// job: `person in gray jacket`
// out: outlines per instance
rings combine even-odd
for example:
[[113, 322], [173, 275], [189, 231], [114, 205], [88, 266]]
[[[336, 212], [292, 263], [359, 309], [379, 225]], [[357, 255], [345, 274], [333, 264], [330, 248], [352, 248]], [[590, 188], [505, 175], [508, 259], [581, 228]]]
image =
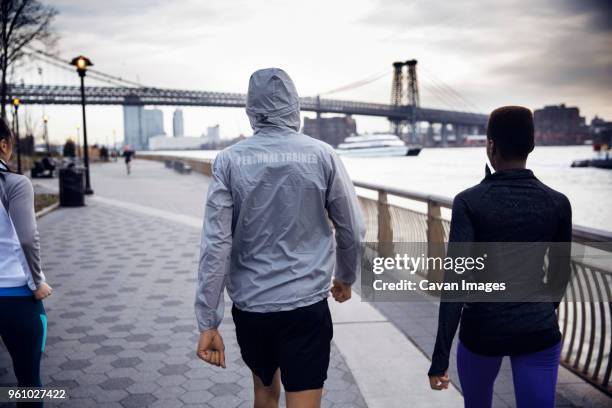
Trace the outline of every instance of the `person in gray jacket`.
[[339, 303], [351, 298], [351, 287], [359, 270], [364, 227], [354, 187], [342, 163], [330, 145], [300, 133], [300, 110], [298, 93], [290, 77], [280, 68], [257, 70], [250, 78], [246, 108], [255, 135], [220, 152], [214, 160], [204, 219], [195, 308], [200, 334], [197, 355], [206, 362], [225, 368], [225, 355], [222, 337], [217, 329], [223, 318], [225, 286], [233, 303], [232, 313], [242, 357], [253, 373], [256, 407], [278, 407], [281, 380], [285, 389], [288, 407], [319, 407], [328, 367], [333, 330], [327, 299], [329, 291]]
[[[41, 387], [40, 363], [45, 343], [47, 320], [42, 300], [52, 294], [52, 289], [46, 282], [41, 263], [39, 238], [34, 209], [34, 194], [32, 184], [27, 177], [11, 172], [7, 164], [11, 158], [14, 142], [10, 129], [4, 119], [0, 119], [0, 335], [11, 357], [16, 378], [20, 387]], [[24, 403], [27, 407], [42, 406], [42, 403]]]

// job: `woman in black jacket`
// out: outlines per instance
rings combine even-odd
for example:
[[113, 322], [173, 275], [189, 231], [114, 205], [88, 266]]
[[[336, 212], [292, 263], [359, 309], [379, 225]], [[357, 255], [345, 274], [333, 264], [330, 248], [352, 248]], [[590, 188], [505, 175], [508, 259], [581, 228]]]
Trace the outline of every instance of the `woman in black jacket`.
[[[437, 336], [429, 374], [431, 389], [440, 390], [448, 388], [449, 379], [447, 373], [450, 351], [457, 328], [461, 323], [457, 359], [459, 377], [466, 407], [490, 407], [492, 403], [493, 385], [504, 356], [510, 356], [512, 368], [517, 407], [554, 407], [556, 381], [561, 348], [561, 337], [555, 311], [557, 304], [551, 301], [515, 302], [481, 302], [441, 301]], [[495, 172], [486, 176], [481, 183], [457, 195], [454, 200], [449, 241], [449, 248], [455, 243], [531, 243], [572, 242], [571, 205], [566, 197], [540, 182], [526, 166], [527, 155], [534, 149], [534, 134], [532, 114], [527, 108], [509, 106], [497, 109], [490, 115], [487, 133], [487, 154]], [[520, 269], [525, 260], [519, 256], [503, 260], [509, 269], [515, 267]], [[566, 262], [554, 265], [555, 273], [569, 272], [569, 257]], [[535, 272], [532, 277], [534, 285], [539, 285], [544, 279]]]

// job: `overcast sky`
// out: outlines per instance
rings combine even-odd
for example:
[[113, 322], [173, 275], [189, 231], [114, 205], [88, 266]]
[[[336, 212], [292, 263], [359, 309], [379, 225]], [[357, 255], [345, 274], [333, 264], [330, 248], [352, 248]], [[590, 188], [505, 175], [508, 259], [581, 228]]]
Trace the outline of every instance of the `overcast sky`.
[[[186, 0], [176, 1], [140, 0], [53, 0], [59, 14], [54, 25], [59, 35], [57, 54], [66, 59], [82, 53], [90, 58], [98, 70], [152, 86], [213, 91], [246, 92], [249, 75], [258, 68], [279, 66], [293, 77], [301, 96], [315, 95], [386, 71], [390, 74], [359, 89], [326, 95], [333, 98], [388, 103], [390, 98], [391, 62], [417, 58], [422, 106], [488, 112], [499, 105], [520, 104], [536, 109], [546, 104], [564, 103], [579, 107], [589, 121], [596, 113], [612, 121], [612, 15], [610, 2], [603, 0], [502, 0], [498, 1], [394, 0], [319, 0], [297, 1], [261, 0]], [[200, 135], [207, 126], [220, 123], [223, 137], [232, 137], [251, 132], [243, 109], [185, 108], [185, 128], [188, 135]], [[115, 129], [117, 141], [123, 137], [123, 116], [120, 107], [91, 107], [88, 111], [88, 131], [94, 141], [109, 142]], [[74, 135], [80, 119], [78, 107], [48, 107], [50, 134], [55, 142]], [[28, 83], [78, 83], [78, 77], [53, 68], [46, 68], [41, 79], [32, 65], [19, 75]], [[358, 131], [388, 130], [384, 119], [357, 117]], [[164, 108], [166, 132], [172, 133], [171, 115], [173, 108]], [[34, 121], [41, 115], [38, 108], [27, 108]], [[455, 96], [445, 87], [450, 87], [462, 97]]]

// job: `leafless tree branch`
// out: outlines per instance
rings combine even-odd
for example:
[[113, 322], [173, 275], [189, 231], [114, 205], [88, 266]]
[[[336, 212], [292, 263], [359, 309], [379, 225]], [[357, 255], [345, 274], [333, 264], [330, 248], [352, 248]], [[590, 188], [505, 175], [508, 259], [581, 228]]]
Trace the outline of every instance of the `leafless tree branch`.
[[37, 41], [44, 45], [53, 45], [57, 37], [52, 28], [52, 22], [58, 13], [56, 9], [37, 0], [0, 0], [0, 117], [6, 118], [6, 105], [8, 97], [7, 78], [9, 68], [24, 55], [23, 48]]

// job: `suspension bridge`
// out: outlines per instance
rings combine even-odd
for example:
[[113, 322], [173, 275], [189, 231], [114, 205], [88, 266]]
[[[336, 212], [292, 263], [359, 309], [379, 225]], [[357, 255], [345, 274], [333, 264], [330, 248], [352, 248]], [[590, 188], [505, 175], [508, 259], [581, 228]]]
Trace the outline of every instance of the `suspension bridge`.
[[[428, 108], [420, 106], [415, 67], [409, 67], [413, 60], [403, 63], [393, 63], [392, 104], [373, 103], [316, 97], [301, 97], [301, 109], [308, 112], [385, 117], [389, 119], [396, 133], [401, 133], [406, 126], [412, 124], [414, 133], [414, 125], [418, 122], [427, 122], [432, 130], [432, 125], [440, 125], [442, 138], [446, 141], [448, 124], [456, 135], [483, 133], [487, 119], [487, 115], [475, 112], [472, 105], [459, 93], [439, 81], [430, 88], [432, 96], [443, 100], [449, 105], [464, 107], [464, 110]], [[87, 76], [98, 82], [103, 82], [105, 86], [85, 86], [85, 93], [88, 105], [157, 106], [245, 107], [247, 95], [240, 93], [233, 93], [161, 88], [146, 86], [138, 82], [128, 80], [96, 70], [90, 69]], [[80, 86], [21, 83], [13, 83], [8, 84], [8, 98], [19, 98], [21, 103], [29, 105], [77, 105], [81, 103]], [[69, 63], [54, 55], [35, 49], [29, 49], [29, 55], [33, 60], [65, 70], [74, 71]], [[325, 95], [358, 88], [387, 76], [392, 71], [388, 70], [380, 74], [322, 93]], [[409, 65], [408, 72], [401, 72], [404, 65]]]

